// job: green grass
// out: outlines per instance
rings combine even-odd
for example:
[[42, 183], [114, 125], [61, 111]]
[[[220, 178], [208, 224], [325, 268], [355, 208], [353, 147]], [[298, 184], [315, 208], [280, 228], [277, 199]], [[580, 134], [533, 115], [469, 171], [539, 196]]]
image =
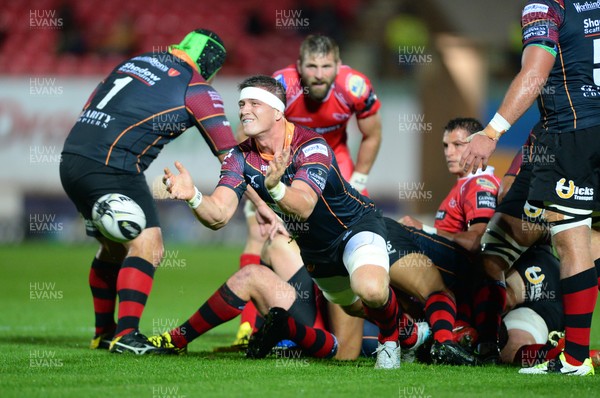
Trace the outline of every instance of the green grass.
[[[93, 313], [87, 278], [90, 261], [95, 251], [93, 246], [67, 246], [44, 244], [0, 247], [0, 397], [175, 397], [179, 398], [220, 396], [229, 397], [332, 397], [337, 396], [360, 397], [479, 397], [483, 396], [546, 397], [594, 396], [600, 385], [599, 378], [569, 378], [557, 376], [529, 376], [517, 374], [516, 368], [506, 367], [474, 368], [404, 364], [399, 371], [374, 371], [372, 359], [346, 362], [274, 357], [257, 361], [246, 360], [240, 353], [216, 354], [211, 351], [214, 347], [231, 343], [238, 325], [238, 319], [222, 325], [193, 342], [186, 357], [142, 357], [112, 355], [104, 351], [94, 351], [87, 348], [93, 332]], [[164, 331], [184, 321], [236, 269], [240, 247], [168, 247], [166, 267], [158, 270], [154, 287], [142, 320], [141, 330], [148, 335]], [[591, 344], [600, 348], [600, 321], [596, 315]]]

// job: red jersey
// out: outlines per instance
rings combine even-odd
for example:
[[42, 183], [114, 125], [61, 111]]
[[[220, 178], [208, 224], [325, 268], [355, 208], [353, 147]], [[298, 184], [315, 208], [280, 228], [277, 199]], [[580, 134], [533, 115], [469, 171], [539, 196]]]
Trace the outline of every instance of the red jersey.
[[470, 224], [477, 222], [488, 222], [495, 212], [497, 194], [500, 183], [497, 177], [493, 174], [494, 168], [489, 166], [485, 171], [478, 171], [476, 175], [471, 174], [458, 179], [456, 183], [440, 206], [436, 214], [434, 227], [452, 233], [462, 232], [468, 230]]
[[354, 113], [359, 120], [377, 114], [381, 104], [373, 90], [371, 83], [366, 76], [346, 65], [341, 65], [338, 73], [327, 95], [323, 101], [313, 101], [304, 91], [300, 76], [294, 64], [273, 73], [273, 77], [284, 85], [286, 91], [287, 105], [285, 111], [286, 120], [310, 129], [323, 136], [336, 155], [342, 175], [348, 180], [353, 172], [353, 166], [347, 144], [347, 124]]

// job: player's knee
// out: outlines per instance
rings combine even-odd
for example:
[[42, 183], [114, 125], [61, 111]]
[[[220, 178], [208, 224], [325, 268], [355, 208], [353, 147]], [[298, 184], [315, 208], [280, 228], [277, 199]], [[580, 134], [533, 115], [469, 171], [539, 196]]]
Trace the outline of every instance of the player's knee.
[[154, 267], [158, 267], [162, 261], [165, 254], [165, 251], [160, 228], [156, 227], [146, 229], [135, 239], [128, 243], [129, 247], [128, 256], [133, 257], [140, 257], [153, 264]]
[[[481, 240], [482, 250], [484, 255], [497, 257], [497, 260], [489, 260], [494, 262], [496, 267], [498, 267], [502, 270], [508, 270], [514, 263], [529, 247], [521, 245], [506, 230], [497, 223], [490, 223]], [[493, 271], [492, 267], [489, 271]]]
[[384, 278], [361, 278], [360, 282], [353, 283], [353, 290], [367, 306], [374, 308], [380, 307], [386, 304], [389, 294], [389, 288]]

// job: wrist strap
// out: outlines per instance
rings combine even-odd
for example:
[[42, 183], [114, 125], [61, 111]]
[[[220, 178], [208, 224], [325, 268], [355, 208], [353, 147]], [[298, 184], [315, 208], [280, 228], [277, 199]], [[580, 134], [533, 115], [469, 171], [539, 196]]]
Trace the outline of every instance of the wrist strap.
[[201, 192], [199, 191], [197, 187], [194, 187], [195, 191], [195, 195], [191, 199], [187, 201], [189, 207], [193, 209], [195, 209], [200, 206], [201, 202], [202, 202], [203, 196]]
[[281, 200], [285, 195], [286, 191], [286, 185], [279, 181], [279, 183], [274, 187], [270, 189], [268, 189], [268, 191], [270, 195], [276, 202]]

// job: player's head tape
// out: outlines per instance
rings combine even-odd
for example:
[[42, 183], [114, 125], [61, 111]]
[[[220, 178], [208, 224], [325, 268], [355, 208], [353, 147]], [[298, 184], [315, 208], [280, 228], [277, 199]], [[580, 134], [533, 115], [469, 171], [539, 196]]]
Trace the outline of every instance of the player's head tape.
[[218, 35], [210, 30], [202, 29], [197, 29], [187, 35], [178, 45], [172, 47], [186, 52], [190, 57], [198, 65], [200, 74], [207, 80], [213, 77], [223, 65], [226, 57], [226, 50], [222, 41]]
[[251, 99], [259, 100], [281, 112], [284, 112], [285, 108], [284, 104], [277, 96], [266, 90], [261, 88], [255, 87], [244, 87], [240, 92], [240, 100]]

